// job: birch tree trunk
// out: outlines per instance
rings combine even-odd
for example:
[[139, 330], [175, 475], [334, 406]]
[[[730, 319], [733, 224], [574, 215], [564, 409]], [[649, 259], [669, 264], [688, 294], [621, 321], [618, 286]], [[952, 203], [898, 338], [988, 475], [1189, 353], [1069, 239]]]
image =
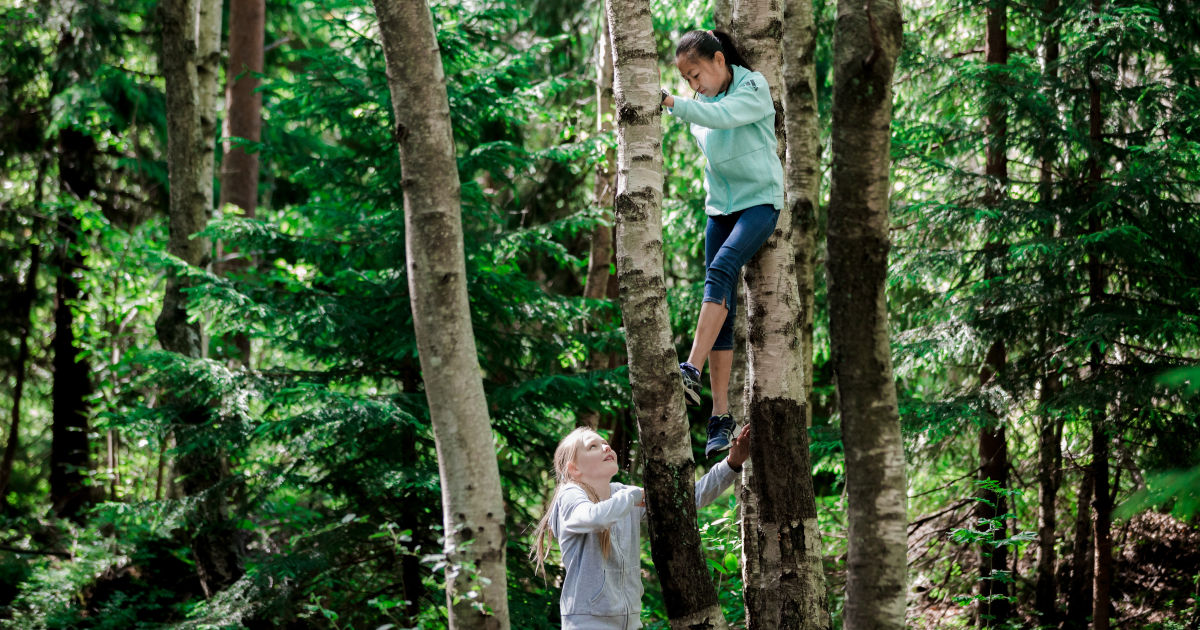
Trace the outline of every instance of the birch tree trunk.
[[[748, 371], [747, 420], [754, 425], [751, 459], [746, 468], [741, 492], [745, 598], [748, 629], [829, 628], [807, 432], [807, 412], [803, 389], [804, 373], [812, 369], [804, 365], [798, 330], [802, 327], [803, 309], [797, 290], [789, 203], [781, 213], [774, 233], [745, 268]], [[785, 152], [783, 94], [782, 4], [765, 0], [740, 0], [734, 4], [733, 33], [749, 63], [767, 79], [775, 105], [775, 128], [781, 154]], [[760, 469], [770, 474], [755, 474]]]
[[417, 344], [435, 436], [441, 483], [447, 566], [446, 587], [451, 629], [509, 629], [505, 558], [504, 510], [498, 468], [470, 317], [461, 216], [461, 201], [445, 78], [430, 10], [423, 0], [375, 0], [383, 46], [401, 165], [404, 197], [407, 266]]
[[906, 588], [906, 531], [904, 459], [888, 334], [885, 283], [889, 245], [887, 212], [893, 72], [900, 45], [902, 24], [897, 0], [839, 1], [834, 43], [834, 82], [832, 136], [832, 181], [828, 227], [830, 328], [846, 462], [846, 484], [848, 499], [848, 560], [844, 626], [847, 630], [904, 628]]
[[[817, 209], [819, 205], [820, 161], [819, 111], [817, 103], [815, 58], [816, 28], [812, 0], [785, 0], [782, 38], [784, 122], [786, 134], [785, 194], [791, 217], [791, 238], [795, 259], [795, 272], [800, 308], [799, 349], [801, 356], [801, 399], [807, 403], [811, 395], [813, 378], [813, 336], [815, 305], [815, 271], [817, 256]], [[811, 404], [807, 404], [806, 424], [811, 425]]]
[[[221, 135], [226, 138], [238, 138], [257, 143], [261, 137], [261, 117], [262, 95], [255, 90], [260, 81], [254, 75], [263, 71], [265, 10], [265, 0], [230, 0], [229, 57], [226, 73], [225, 109], [226, 113]], [[230, 140], [224, 140], [219, 208], [231, 203], [241, 209], [244, 217], [253, 219], [256, 215], [259, 165], [258, 152], [248, 152]], [[246, 334], [238, 333], [231, 338], [242, 364], [248, 366], [250, 359], [250, 342]], [[224, 260], [229, 253], [222, 252], [221, 273], [240, 272], [248, 267], [248, 260], [240, 257]]]
[[[214, 0], [166, 0], [160, 5], [163, 49], [161, 64], [166, 88], [169, 184], [169, 253], [192, 266], [204, 268], [211, 263], [210, 241], [191, 237], [206, 226], [213, 206], [214, 138], [222, 5]], [[183, 450], [174, 468], [184, 495], [202, 497], [194, 517], [206, 527], [188, 529], [198, 574], [206, 595], [210, 595], [241, 575], [238, 536], [228, 522], [224, 492], [211, 490], [230, 474], [224, 454], [187, 445], [198, 443], [213, 412], [207, 402], [176, 397], [166, 403], [178, 413], [176, 435]], [[205, 355], [204, 336], [199, 324], [187, 322], [186, 279], [170, 276], [164, 296], [163, 307], [154, 327], [162, 348], [190, 358], [199, 358]]]
[[640, 436], [652, 558], [662, 586], [664, 601], [671, 628], [700, 630], [727, 628], [701, 552], [694, 497], [694, 466], [675, 350], [671, 344], [663, 263], [661, 203], [663, 189], [659, 81], [649, 2], [645, 0], [610, 0], [606, 3], [614, 53], [614, 86], [618, 128], [618, 182], [615, 200], [617, 269], [629, 361], [629, 372]]

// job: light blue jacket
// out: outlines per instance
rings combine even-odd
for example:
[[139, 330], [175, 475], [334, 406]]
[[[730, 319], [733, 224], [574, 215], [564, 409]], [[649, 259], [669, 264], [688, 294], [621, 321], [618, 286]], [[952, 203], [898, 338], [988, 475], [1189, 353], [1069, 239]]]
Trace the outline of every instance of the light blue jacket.
[[[550, 508], [554, 513], [549, 526], [559, 543], [565, 573], [560, 608], [563, 630], [599, 630], [618, 629], [633, 630], [641, 627], [640, 617], [643, 589], [640, 569], [640, 523], [646, 509], [637, 505], [643, 498], [643, 489], [614, 482], [610, 484], [612, 495], [608, 500], [592, 503], [582, 488], [573, 484], [565, 485]], [[713, 502], [736, 479], [736, 474], [724, 460], [711, 468], [695, 486], [696, 508]], [[608, 558], [604, 558], [596, 534], [609, 528], [611, 549]]]
[[781, 210], [784, 204], [783, 169], [777, 154], [777, 142], [775, 134], [775, 112], [767, 83], [762, 74], [732, 64], [733, 78], [728, 89], [723, 93], [711, 98], [701, 95], [694, 99], [676, 96], [670, 112], [679, 119], [691, 124], [691, 130], [707, 160], [704, 185], [707, 192], [706, 211], [707, 215], [724, 215], [758, 205], [769, 204]]

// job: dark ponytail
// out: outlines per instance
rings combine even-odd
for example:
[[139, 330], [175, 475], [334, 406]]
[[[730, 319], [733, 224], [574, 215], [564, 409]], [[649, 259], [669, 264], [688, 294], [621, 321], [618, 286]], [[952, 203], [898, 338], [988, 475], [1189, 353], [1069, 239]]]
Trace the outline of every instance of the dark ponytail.
[[682, 36], [676, 50], [676, 58], [685, 56], [712, 60], [717, 52], [722, 52], [727, 64], [736, 65], [753, 70], [740, 52], [731, 36], [723, 31], [715, 30], [694, 30], [686, 33]]

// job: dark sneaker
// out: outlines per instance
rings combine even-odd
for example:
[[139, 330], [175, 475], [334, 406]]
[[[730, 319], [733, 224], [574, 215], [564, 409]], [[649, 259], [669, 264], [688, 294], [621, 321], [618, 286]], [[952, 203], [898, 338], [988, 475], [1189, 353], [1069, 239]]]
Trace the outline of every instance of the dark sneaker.
[[722, 415], [710, 417], [707, 427], [707, 433], [708, 437], [705, 454], [706, 458], [723, 451], [727, 450], [731, 447], [736, 423], [732, 415], [727, 413]]
[[680, 372], [682, 377], [685, 397], [685, 403], [692, 406], [699, 406], [701, 401], [701, 392], [700, 373], [698, 369], [688, 362], [679, 363]]

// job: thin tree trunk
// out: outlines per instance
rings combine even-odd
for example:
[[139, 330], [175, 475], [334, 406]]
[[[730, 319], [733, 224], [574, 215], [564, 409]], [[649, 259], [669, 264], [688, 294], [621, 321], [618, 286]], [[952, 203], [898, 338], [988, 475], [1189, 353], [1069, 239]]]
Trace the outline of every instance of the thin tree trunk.
[[[8, 489], [20, 441], [21, 405], [29, 358], [29, 337], [33, 329], [31, 318], [32, 308], [37, 296], [36, 282], [40, 267], [41, 249], [40, 245], [33, 245], [30, 255], [30, 265], [27, 273], [25, 287], [20, 302], [14, 306], [17, 310], [21, 328], [18, 334], [20, 339], [16, 364], [16, 376], [12, 396], [13, 402], [9, 432], [0, 468], [0, 508], [7, 506]], [[37, 180], [40, 188], [41, 177]]]
[[684, 412], [681, 382], [671, 341], [666, 301], [661, 220], [662, 172], [659, 79], [649, 3], [645, 0], [610, 0], [606, 3], [614, 54], [614, 87], [618, 126], [618, 184], [615, 201], [617, 269], [635, 411], [638, 419], [652, 558], [661, 583], [667, 615], [673, 628], [716, 629], [727, 628], [701, 552], [694, 498], [694, 464], [691, 453], [689, 427]]
[[[255, 90], [260, 82], [254, 74], [263, 72], [265, 9], [265, 0], [231, 0], [229, 4], [229, 59], [226, 71], [225, 118], [221, 134], [224, 138], [240, 138], [257, 143], [261, 137], [261, 93]], [[239, 207], [246, 218], [254, 218], [256, 213], [259, 166], [257, 152], [249, 152], [226, 139], [223, 148], [224, 153], [221, 165], [220, 209], [229, 204]], [[240, 257], [225, 258], [236, 252], [222, 252], [221, 274], [242, 272], [250, 265], [247, 259]], [[238, 353], [238, 360], [244, 365], [250, 365], [250, 339], [243, 333], [236, 333], [231, 340]]]
[[434, 430], [441, 482], [446, 554], [450, 563], [446, 571], [446, 593], [452, 628], [509, 628], [506, 579], [504, 509], [493, 435], [491, 430], [470, 317], [461, 213], [460, 191], [444, 72], [430, 10], [424, 1], [375, 0], [383, 47], [403, 179], [408, 276], [418, 351]]
[[834, 44], [834, 82], [832, 134], [832, 181], [828, 227], [830, 327], [846, 461], [846, 487], [848, 499], [848, 553], [844, 626], [847, 630], [904, 628], [906, 576], [906, 494], [903, 447], [888, 335], [885, 284], [887, 270], [890, 139], [893, 73], [900, 46], [902, 26], [899, 3], [894, 0], [839, 1]]
[[[1042, 406], [1039, 436], [1039, 527], [1038, 558], [1035, 594], [1035, 609], [1040, 625], [1054, 627], [1058, 622], [1058, 586], [1056, 582], [1057, 557], [1056, 546], [1056, 498], [1062, 482], [1062, 460], [1061, 439], [1064, 422], [1060, 414], [1050, 412], [1046, 406], [1061, 390], [1061, 379], [1051, 372], [1043, 377], [1041, 385]], [[1044, 90], [1052, 110], [1057, 110], [1057, 89], [1060, 34], [1057, 23], [1060, 0], [1046, 0], [1042, 8]], [[1057, 124], [1057, 115], [1045, 121], [1039, 171], [1039, 201], [1048, 214], [1053, 212], [1054, 195], [1053, 164], [1057, 154], [1057, 146], [1048, 140], [1051, 125]], [[1056, 226], [1050, 223], [1044, 230], [1048, 238], [1056, 238]]]
[[[211, 260], [210, 241], [192, 235], [206, 227], [213, 203], [214, 135], [221, 25], [221, 4], [212, 0], [165, 0], [160, 7], [163, 49], [161, 64], [166, 86], [170, 199], [168, 252], [193, 267], [207, 268]], [[207, 426], [215, 412], [208, 401], [171, 396], [164, 403], [177, 414], [176, 436], [182, 450], [171, 476], [180, 479], [178, 486], [188, 497], [202, 497], [193, 516], [196, 525], [186, 529], [202, 588], [210, 596], [242, 575], [240, 538], [228, 519], [225, 492], [217, 487], [229, 477], [229, 466], [224, 454], [198, 445], [207, 439]], [[167, 282], [162, 311], [156, 321], [156, 332], [163, 349], [194, 359], [205, 356], [204, 334], [198, 323], [188, 323], [185, 291], [190, 284], [182, 277], [170, 277]]]
[[[613, 242], [612, 209], [616, 180], [613, 170], [616, 160], [615, 150], [607, 149], [603, 163], [598, 163], [595, 169], [593, 192], [596, 205], [602, 209], [602, 224], [596, 224], [591, 233], [588, 270], [584, 288], [584, 298], [591, 300], [601, 300], [607, 297], [613, 252]], [[612, 91], [613, 71], [613, 60], [607, 18], [601, 20], [602, 25], [601, 34], [596, 46], [596, 75], [597, 132], [604, 135], [612, 130], [613, 101]], [[598, 370], [610, 367], [613, 358], [609, 352], [593, 352], [588, 359], [588, 370]], [[581, 411], [579, 424], [596, 428], [600, 423], [600, 411], [592, 409]]]
[[[744, 505], [742, 529], [745, 554], [743, 573], [748, 628], [829, 628], [829, 623], [809, 451], [803, 382], [812, 365], [804, 365], [798, 332], [805, 316], [797, 290], [789, 206], [782, 211], [775, 232], [745, 269], [748, 371], [746, 420], [755, 426], [751, 461], [758, 464], [746, 467], [740, 498]], [[782, 30], [782, 6], [774, 1], [740, 0], [734, 3], [733, 33], [751, 65], [767, 79], [775, 105], [775, 127], [781, 159], [787, 145], [784, 136]]]
[[[1004, 546], [990, 547], [984, 546], [980, 551], [981, 578], [980, 585], [980, 599], [978, 609], [979, 625], [985, 627], [1002, 626], [1011, 615], [1010, 592], [1007, 581], [991, 578], [996, 572], [1008, 572], [1008, 549]], [[1008, 463], [1006, 433], [1003, 421], [999, 420], [997, 426], [981, 428], [978, 451], [980, 463], [979, 479], [996, 481], [1001, 489], [1008, 488]], [[1007, 501], [1004, 494], [985, 489], [980, 495], [985, 501], [977, 504], [976, 517], [981, 519], [1000, 519], [1007, 511]], [[980, 375], [981, 386], [987, 386], [997, 372], [1001, 370], [1006, 362], [1004, 342], [995, 341], [990, 348]], [[1007, 537], [1004, 521], [999, 520], [1000, 529], [994, 533], [995, 538], [1002, 539]]]
[[1038, 549], [1035, 595], [1035, 607], [1041, 626], [1057, 626], [1056, 544], [1056, 500], [1062, 477], [1061, 435], [1063, 424], [1061, 416], [1046, 409], [1046, 405], [1059, 391], [1061, 382], [1055, 375], [1048, 375], [1042, 379], [1041, 389], [1042, 409], [1040, 414], [1038, 483], [1039, 487], [1039, 516]]
[[1093, 564], [1094, 550], [1092, 533], [1091, 506], [1094, 490], [1093, 469], [1089, 466], [1083, 468], [1083, 475], [1080, 483], [1073, 546], [1070, 590], [1068, 594], [1067, 617], [1065, 626], [1070, 629], [1080, 630], [1088, 626], [1088, 619], [1092, 612], [1092, 588], [1094, 568]]
[[[1111, 609], [1110, 590], [1112, 580], [1111, 499], [1109, 492], [1109, 427], [1104, 409], [1094, 410], [1093, 431], [1094, 531], [1095, 538], [1094, 551], [1093, 630], [1109, 630]], [[1093, 204], [1099, 203], [1099, 192], [1102, 182], [1103, 115], [1097, 67], [1089, 67], [1088, 77], [1089, 119], [1089, 154], [1087, 167], [1088, 177], [1087, 195]], [[1096, 308], [1105, 300], [1106, 282], [1098, 244], [1094, 244], [1088, 253], [1089, 307]], [[1104, 372], [1105, 355], [1100, 343], [1092, 343], [1091, 348], [1091, 378], [1098, 384]], [[1088, 215], [1088, 229], [1091, 234], [1099, 233], [1102, 228], [1102, 220], [1096, 207]], [[1092, 10], [1098, 16], [1102, 7], [1101, 0], [1092, 0]]]
[[[985, 59], [989, 69], [986, 89], [991, 93], [985, 119], [985, 166], [986, 184], [985, 203], [995, 209], [1005, 202], [1008, 190], [1007, 147], [1007, 120], [1005, 100], [996, 85], [1006, 79], [1002, 69], [1008, 61], [1007, 22], [1007, 0], [995, 0], [986, 6]], [[998, 539], [1007, 538], [1005, 522], [1001, 517], [1007, 513], [1007, 500], [1002, 491], [1008, 488], [1008, 462], [1006, 433], [1001, 413], [992, 409], [997, 424], [980, 428], [979, 445], [980, 479], [998, 482], [1001, 492], [986, 490], [982, 493], [983, 502], [977, 503], [976, 512], [978, 519], [996, 519], [1000, 527], [993, 535]], [[980, 626], [1005, 626], [1011, 614], [1009, 581], [993, 576], [1008, 573], [1008, 548], [1004, 546], [989, 547], [985, 545], [980, 550], [980, 598], [977, 613]], [[995, 375], [1005, 368], [1006, 350], [1003, 340], [995, 340], [989, 349], [980, 374], [980, 388], [988, 387]], [[1002, 242], [989, 242], [985, 248], [985, 277], [994, 278], [1002, 272], [1004, 246]]]

